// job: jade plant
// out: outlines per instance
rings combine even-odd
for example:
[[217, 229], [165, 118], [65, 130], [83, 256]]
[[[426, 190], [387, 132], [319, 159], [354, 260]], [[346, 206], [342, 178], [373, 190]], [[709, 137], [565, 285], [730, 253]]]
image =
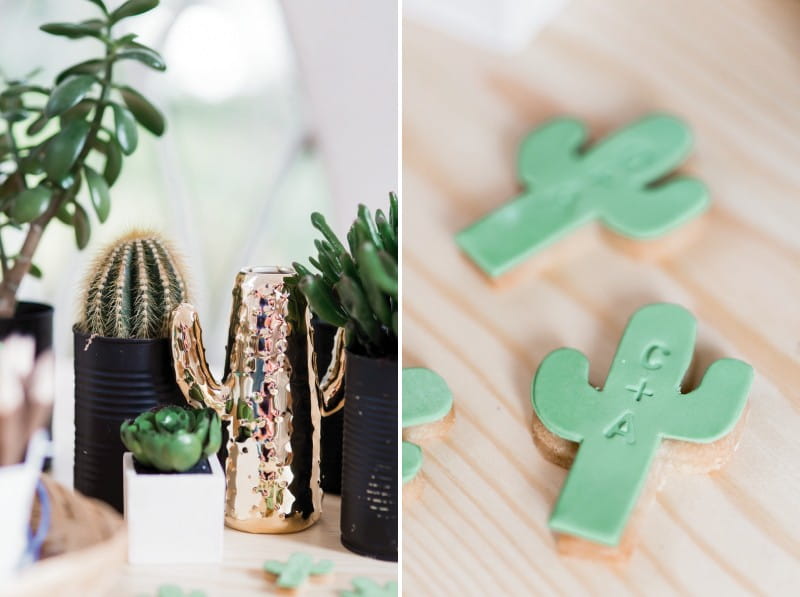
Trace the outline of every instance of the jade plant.
[[189, 407], [167, 406], [142, 413], [133, 420], [128, 419], [121, 425], [120, 434], [123, 443], [141, 465], [151, 467], [163, 472], [184, 472], [196, 466], [201, 460], [218, 452], [222, 441], [221, 422], [216, 412], [210, 408], [195, 409]]
[[358, 214], [347, 235], [347, 248], [335, 235], [321, 214], [313, 213], [310, 222], [324, 237], [315, 241], [317, 257], [311, 257], [310, 262], [317, 271], [313, 273], [300, 263], [293, 263], [299, 277], [299, 287], [308, 300], [311, 310], [320, 318], [335, 326], [344, 328], [348, 349], [373, 358], [396, 358], [398, 325], [398, 200], [392, 192], [388, 216], [378, 209], [373, 218], [367, 206], [359, 205]]
[[76, 328], [83, 333], [107, 337], [148, 339], [168, 337], [170, 317], [175, 307], [187, 300], [187, 286], [180, 261], [164, 240], [155, 233], [134, 231], [119, 240], [98, 257], [86, 281], [81, 316]]
[[[159, 4], [158, 0], [128, 0], [113, 10], [102, 0], [87, 0], [97, 7], [97, 17], [75, 23], [49, 23], [41, 27], [42, 32], [70, 39], [94, 39], [102, 46], [102, 55], [72, 65], [57, 75], [53, 85], [40, 85], [34, 81], [35, 74], [16, 79], [0, 78], [0, 289], [0, 317], [12, 317], [15, 311], [17, 291], [25, 275], [41, 276], [41, 270], [32, 261], [46, 228], [54, 218], [73, 228], [77, 247], [82, 250], [89, 243], [91, 230], [90, 208], [101, 224], [108, 218], [111, 206], [110, 189], [119, 178], [124, 158], [134, 152], [138, 143], [139, 125], [159, 137], [165, 131], [165, 119], [156, 107], [139, 92], [117, 80], [114, 69], [119, 63], [134, 61], [158, 71], [165, 71], [165, 63], [156, 51], [136, 41], [136, 34], [119, 35], [114, 31], [121, 21], [151, 10]], [[21, 241], [11, 247], [7, 229], [14, 229]]]

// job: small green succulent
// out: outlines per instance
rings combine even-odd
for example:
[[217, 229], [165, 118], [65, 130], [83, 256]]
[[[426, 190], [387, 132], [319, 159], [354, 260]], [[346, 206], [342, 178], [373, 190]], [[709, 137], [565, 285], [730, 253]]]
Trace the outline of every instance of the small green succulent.
[[293, 264], [299, 276], [298, 286], [308, 300], [311, 310], [322, 319], [333, 325], [344, 328], [348, 348], [369, 357], [380, 358], [395, 358], [397, 353], [398, 316], [398, 231], [399, 213], [397, 196], [391, 192], [388, 218], [381, 210], [377, 210], [374, 219], [366, 206], [359, 205], [358, 214], [347, 235], [347, 248], [335, 235], [321, 214], [315, 212], [311, 217], [312, 225], [323, 235], [324, 239], [314, 241], [319, 255], [309, 261], [319, 272], [315, 274], [298, 262]]
[[122, 442], [140, 464], [153, 467], [163, 472], [184, 472], [195, 466], [202, 458], [214, 454], [220, 449], [222, 438], [220, 419], [215, 411], [209, 408], [197, 409], [175, 406], [167, 406], [142, 413], [133, 420], [126, 420], [121, 426], [120, 431]]

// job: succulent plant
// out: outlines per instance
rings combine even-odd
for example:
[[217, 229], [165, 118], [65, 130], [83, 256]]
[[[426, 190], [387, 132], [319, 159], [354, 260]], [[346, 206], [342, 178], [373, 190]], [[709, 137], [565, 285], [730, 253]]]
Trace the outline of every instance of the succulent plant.
[[167, 242], [154, 233], [135, 231], [120, 239], [104, 251], [95, 262], [86, 283], [80, 322], [77, 327], [81, 332], [109, 337], [145, 339], [167, 337], [169, 333], [169, 321], [172, 310], [187, 299], [187, 287], [180, 262]]
[[308, 300], [311, 310], [322, 319], [333, 325], [345, 328], [346, 342], [349, 349], [376, 358], [397, 356], [398, 310], [398, 198], [391, 192], [388, 218], [381, 210], [377, 210], [374, 220], [367, 206], [359, 205], [358, 214], [347, 235], [348, 250], [332, 231], [321, 213], [312, 214], [311, 223], [325, 238], [314, 241], [319, 255], [309, 261], [319, 273], [313, 273], [299, 262], [293, 265], [300, 276], [299, 287]]
[[[4, 166], [0, 173], [0, 317], [13, 317], [16, 304], [16, 293], [25, 275], [41, 276], [41, 272], [32, 260], [48, 224], [55, 218], [73, 228], [77, 245], [81, 250], [89, 243], [91, 228], [89, 211], [93, 211], [101, 224], [108, 218], [111, 204], [109, 190], [118, 179], [124, 158], [136, 150], [140, 125], [158, 137], [165, 131], [165, 120], [159, 110], [137, 91], [120, 83], [114, 76], [117, 63], [134, 61], [158, 71], [166, 70], [165, 63], [156, 51], [138, 42], [135, 34], [117, 35], [114, 30], [122, 20], [150, 11], [159, 4], [159, 0], [128, 0], [111, 10], [103, 0], [89, 0], [98, 10], [97, 17], [77, 23], [48, 23], [39, 28], [45, 33], [76, 40], [96, 40], [104, 49], [103, 56], [83, 61], [62, 71], [51, 87], [34, 83], [35, 74], [15, 79], [0, 78], [0, 162]], [[18, 231], [6, 239], [3, 235], [10, 228]], [[79, 193], [86, 187], [85, 197]]]
[[163, 472], [183, 472], [192, 468], [203, 458], [216, 453], [220, 448], [222, 439], [221, 422], [215, 411], [210, 408], [197, 409], [177, 406], [167, 406], [142, 413], [133, 420], [127, 420], [121, 425], [120, 434], [123, 443], [141, 465], [153, 467]]

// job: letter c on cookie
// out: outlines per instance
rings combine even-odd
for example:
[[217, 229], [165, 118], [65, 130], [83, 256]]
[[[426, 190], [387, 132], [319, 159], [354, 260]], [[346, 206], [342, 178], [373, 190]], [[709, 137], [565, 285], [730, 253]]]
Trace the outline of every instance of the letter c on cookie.
[[663, 365], [663, 358], [669, 356], [671, 353], [667, 347], [661, 343], [655, 342], [648, 345], [643, 354], [642, 361], [642, 366], [649, 370], [655, 370], [660, 369]]

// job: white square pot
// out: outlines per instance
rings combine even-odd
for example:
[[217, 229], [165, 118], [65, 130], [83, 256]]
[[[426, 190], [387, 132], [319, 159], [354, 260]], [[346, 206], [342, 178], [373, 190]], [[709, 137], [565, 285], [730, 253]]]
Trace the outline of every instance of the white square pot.
[[135, 564], [219, 562], [222, 558], [225, 499], [225, 478], [216, 455], [210, 457], [211, 474], [138, 474], [134, 467], [132, 453], [126, 452], [123, 457], [124, 512], [128, 527], [129, 562]]

